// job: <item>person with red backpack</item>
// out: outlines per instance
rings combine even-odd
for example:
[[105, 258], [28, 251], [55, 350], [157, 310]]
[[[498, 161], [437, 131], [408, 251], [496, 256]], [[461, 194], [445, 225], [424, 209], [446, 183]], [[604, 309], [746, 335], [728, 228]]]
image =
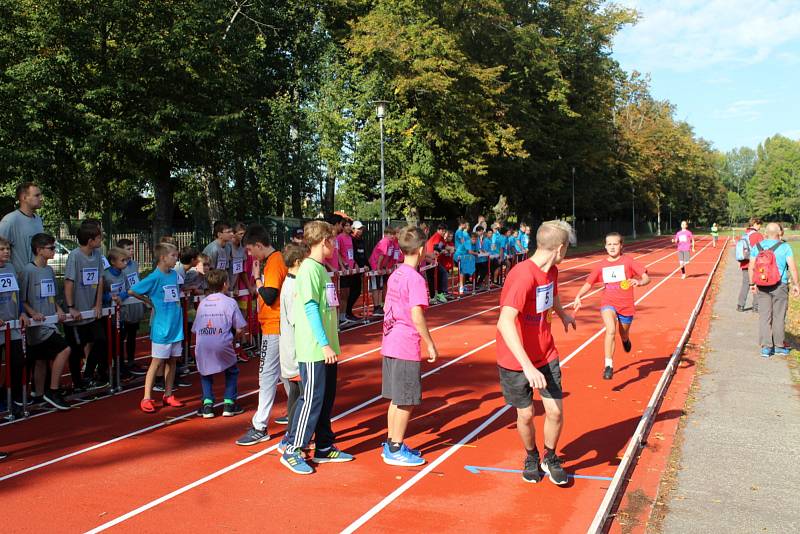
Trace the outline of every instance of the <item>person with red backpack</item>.
[[[765, 238], [759, 231], [762, 225], [761, 219], [757, 218], [751, 218], [748, 227], [740, 238], [736, 244], [736, 258], [739, 262], [742, 275], [742, 282], [737, 304], [737, 311], [744, 312], [748, 294], [750, 292], [750, 278], [748, 269], [750, 261], [750, 255], [755, 246]], [[752, 308], [753, 313], [758, 313], [758, 301], [754, 294]]]
[[791, 246], [787, 243], [781, 240], [782, 228], [778, 223], [767, 223], [766, 228], [766, 238], [751, 249], [749, 268], [749, 284], [759, 304], [759, 334], [762, 356], [769, 359], [773, 354], [788, 355], [791, 349], [785, 345], [785, 320], [788, 307], [789, 282], [791, 278], [791, 293], [793, 297], [800, 296], [800, 286], [798, 286], [798, 273]]

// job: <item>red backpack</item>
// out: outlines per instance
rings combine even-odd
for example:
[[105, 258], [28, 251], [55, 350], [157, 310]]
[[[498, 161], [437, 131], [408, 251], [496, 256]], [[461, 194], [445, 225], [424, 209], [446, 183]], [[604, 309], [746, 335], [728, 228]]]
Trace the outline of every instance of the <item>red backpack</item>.
[[758, 286], [774, 286], [781, 282], [782, 274], [778, 268], [776, 258], [774, 251], [784, 243], [780, 241], [767, 249], [763, 249], [760, 243], [756, 244], [757, 254], [754, 265], [754, 283]]

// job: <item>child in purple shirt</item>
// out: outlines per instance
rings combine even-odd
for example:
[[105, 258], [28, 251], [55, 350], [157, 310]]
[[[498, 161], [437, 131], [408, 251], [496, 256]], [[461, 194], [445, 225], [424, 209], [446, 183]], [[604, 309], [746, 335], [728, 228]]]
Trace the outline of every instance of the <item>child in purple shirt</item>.
[[383, 447], [381, 456], [386, 464], [402, 466], [417, 466], [425, 463], [419, 451], [406, 447], [403, 440], [414, 406], [421, 404], [421, 357], [420, 342], [424, 340], [427, 346], [430, 364], [436, 361], [438, 354], [425, 320], [424, 311], [429, 304], [427, 282], [416, 269], [423, 255], [426, 237], [420, 228], [408, 226], [398, 233], [399, 246], [404, 255], [403, 263], [389, 276], [384, 307], [383, 340], [381, 352], [383, 356], [382, 381], [382, 396], [391, 400], [388, 411], [388, 438]]
[[681, 230], [677, 232], [672, 240], [672, 242], [677, 244], [677, 249], [679, 258], [679, 262], [682, 274], [681, 278], [686, 279], [686, 273], [685, 266], [690, 260], [690, 250], [693, 254], [695, 251], [695, 242], [693, 234], [687, 229], [688, 225], [687, 221], [681, 221]]
[[237, 384], [239, 371], [233, 341], [233, 330], [239, 335], [246, 326], [246, 322], [235, 300], [227, 296], [228, 288], [228, 275], [226, 270], [211, 269], [205, 277], [210, 293], [199, 305], [192, 329], [196, 336], [196, 359], [198, 371], [201, 377], [203, 403], [198, 412], [198, 416], [205, 418], [214, 418], [213, 374], [225, 373], [225, 389], [223, 407], [223, 416], [228, 417], [243, 413], [242, 409], [237, 402]]

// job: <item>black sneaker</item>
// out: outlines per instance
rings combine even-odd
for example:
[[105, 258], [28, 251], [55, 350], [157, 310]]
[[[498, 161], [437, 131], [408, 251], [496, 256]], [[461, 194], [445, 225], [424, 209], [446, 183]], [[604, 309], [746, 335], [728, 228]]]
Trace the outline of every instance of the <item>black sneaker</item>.
[[205, 403], [197, 410], [197, 415], [204, 418], [211, 418], [215, 417], [213, 404]]
[[184, 378], [178, 377], [175, 380], [175, 384], [173, 384], [177, 387], [191, 387], [192, 385], [193, 384]]
[[542, 477], [539, 468], [540, 457], [538, 451], [536, 451], [535, 455], [531, 456], [530, 454], [526, 455], [523, 468], [522, 477], [525, 482], [532, 483], [536, 483], [540, 481]]
[[177, 369], [177, 376], [181, 377], [189, 375], [191, 371], [188, 366], [182, 365], [184, 366], [179, 366]]
[[1, 451], [0, 452], [0, 460], [2, 460], [8, 457], [9, 455], [9, 453]]
[[347, 320], [353, 323], [359, 323], [362, 321], [359, 318], [351, 314], [346, 314], [345, 317]]
[[160, 392], [164, 392], [165, 390], [164, 378], [162, 377], [156, 377], [153, 387], [153, 391]]
[[384, 316], [384, 310], [382, 306], [375, 306], [373, 309], [372, 315], [380, 317]]
[[613, 376], [613, 368], [610, 366], [606, 366], [603, 373], [603, 379], [607, 380], [611, 380]]
[[629, 339], [622, 342], [623, 346], [624, 349], [626, 353], [630, 353], [632, 348], [632, 345], [630, 339]]
[[561, 464], [561, 459], [554, 453], [549, 451], [546, 454], [544, 459], [541, 463], [541, 467], [543, 470], [549, 477], [552, 482], [557, 485], [565, 485], [568, 481], [568, 477]]
[[108, 378], [104, 377], [98, 377], [89, 382], [88, 389], [91, 390], [95, 390], [107, 388], [111, 385], [110, 384]]
[[71, 409], [71, 404], [65, 400], [61, 392], [57, 390], [46, 389], [42, 397], [44, 401], [59, 410], [65, 411]]
[[141, 367], [135, 364], [131, 364], [127, 369], [130, 374], [134, 376], [143, 376], [147, 374], [147, 369]]
[[81, 379], [78, 383], [74, 384], [73, 383], [72, 392], [75, 393], [83, 393], [87, 391], [88, 391], [89, 383], [86, 379]]
[[736, 311], [739, 312], [744, 312], [744, 306], [738, 305], [737, 304]]
[[253, 427], [251, 427], [244, 436], [237, 440], [235, 444], [242, 446], [248, 446], [255, 445], [259, 443], [267, 441], [270, 439], [270, 435], [264, 431], [258, 430]]
[[243, 413], [244, 411], [238, 403], [225, 402], [223, 405], [223, 417], [231, 417]]

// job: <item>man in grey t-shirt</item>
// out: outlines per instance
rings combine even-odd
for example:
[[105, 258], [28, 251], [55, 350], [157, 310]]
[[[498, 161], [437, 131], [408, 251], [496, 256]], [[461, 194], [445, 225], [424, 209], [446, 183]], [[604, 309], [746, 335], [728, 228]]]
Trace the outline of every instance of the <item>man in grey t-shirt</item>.
[[210, 258], [210, 267], [214, 269], [218, 269], [227, 271], [231, 263], [231, 242], [233, 238], [233, 228], [227, 223], [219, 221], [214, 223], [213, 229], [215, 240], [208, 244], [202, 252]]
[[12, 247], [11, 255], [11, 261], [17, 274], [21, 274], [25, 266], [33, 260], [33, 254], [31, 248], [31, 239], [35, 234], [44, 232], [42, 220], [35, 212], [41, 207], [42, 197], [41, 189], [35, 184], [30, 182], [25, 182], [17, 187], [16, 193], [20, 208], [5, 215], [0, 222], [0, 236], [7, 238]]

